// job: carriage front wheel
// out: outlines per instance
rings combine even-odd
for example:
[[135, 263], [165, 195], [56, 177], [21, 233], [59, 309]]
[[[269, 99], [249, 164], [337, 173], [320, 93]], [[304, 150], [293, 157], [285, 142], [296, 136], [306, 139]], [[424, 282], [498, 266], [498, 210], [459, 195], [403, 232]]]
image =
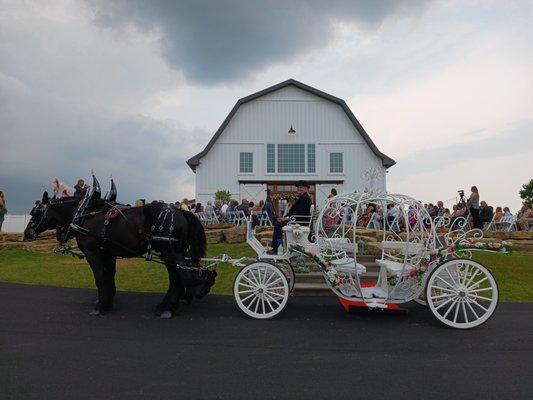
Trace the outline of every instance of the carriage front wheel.
[[233, 291], [236, 302], [240, 310], [250, 317], [257, 319], [267, 319], [275, 317], [283, 310], [287, 303], [290, 291], [287, 279], [283, 272], [276, 266], [267, 262], [257, 261], [243, 268], [238, 274], [235, 279], [233, 287]]
[[478, 326], [487, 321], [495, 311], [498, 301], [498, 287], [495, 279], [489, 270], [475, 261], [466, 259], [453, 259], [434, 268], [429, 275], [425, 291], [427, 304], [434, 316], [442, 323], [453, 328], [466, 329]]

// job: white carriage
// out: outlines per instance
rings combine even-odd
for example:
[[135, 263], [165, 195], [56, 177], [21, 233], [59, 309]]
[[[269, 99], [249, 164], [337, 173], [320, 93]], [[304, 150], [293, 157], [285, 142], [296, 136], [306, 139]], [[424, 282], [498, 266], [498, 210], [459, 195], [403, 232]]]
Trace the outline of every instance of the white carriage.
[[[481, 243], [482, 232], [478, 230], [449, 232], [442, 236], [438, 236], [435, 223], [421, 204], [408, 196], [391, 194], [349, 193], [328, 200], [314, 224], [312, 239], [309, 220], [293, 219], [284, 228], [284, 245], [282, 254], [270, 255], [256, 237], [249, 222], [247, 242], [257, 252], [257, 259], [240, 270], [234, 282], [234, 296], [238, 306], [246, 315], [259, 319], [273, 318], [284, 309], [294, 285], [295, 276], [290, 262], [295, 257], [307, 257], [318, 265], [328, 285], [347, 310], [352, 306], [376, 309], [396, 309], [399, 305], [413, 300], [427, 305], [434, 316], [445, 325], [463, 329], [478, 326], [490, 318], [498, 304], [498, 287], [493, 275], [486, 267], [471, 259], [473, 250], [508, 251], [506, 243]], [[374, 245], [380, 246], [380, 255], [376, 260], [379, 270], [378, 276], [368, 280], [366, 266], [359, 262], [361, 244], [368, 240], [368, 221], [374, 221]]]

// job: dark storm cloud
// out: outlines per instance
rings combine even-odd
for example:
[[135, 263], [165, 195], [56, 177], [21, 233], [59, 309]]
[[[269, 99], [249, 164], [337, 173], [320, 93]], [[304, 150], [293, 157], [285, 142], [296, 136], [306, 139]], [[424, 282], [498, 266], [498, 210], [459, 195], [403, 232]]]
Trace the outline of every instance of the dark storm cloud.
[[[58, 100], [54, 101], [27, 93], [15, 80], [0, 77], [0, 129], [3, 139], [0, 160], [0, 187], [6, 194], [10, 212], [14, 214], [27, 213], [36, 198], [40, 196], [43, 190], [50, 190], [51, 181], [55, 176], [72, 186], [79, 177], [89, 180], [91, 168], [95, 170], [104, 189], [109, 188], [109, 175], [113, 175], [118, 186], [120, 201], [130, 203], [137, 198], [174, 200], [177, 193], [183, 193], [183, 188], [175, 187], [177, 174], [186, 168], [185, 160], [197, 149], [199, 137], [205, 136], [205, 132], [186, 130], [169, 121], [160, 121], [141, 116], [74, 110], [67, 101]], [[192, 175], [187, 183], [192, 183]]]
[[363, 29], [376, 29], [388, 18], [418, 14], [426, 8], [428, 1], [418, 0], [401, 1], [391, 0], [376, 1], [334, 0], [327, 1], [313, 0], [266, 1], [240, 0], [219, 1], [129, 0], [118, 0], [114, 1], [88, 0], [95, 13], [95, 21], [105, 27], [120, 30], [133, 26], [141, 30], [157, 32], [160, 36], [162, 55], [170, 66], [183, 72], [187, 79], [206, 84], [217, 83], [234, 80], [261, 70], [270, 65], [290, 62], [312, 50], [325, 47], [333, 37], [335, 21], [354, 24]]

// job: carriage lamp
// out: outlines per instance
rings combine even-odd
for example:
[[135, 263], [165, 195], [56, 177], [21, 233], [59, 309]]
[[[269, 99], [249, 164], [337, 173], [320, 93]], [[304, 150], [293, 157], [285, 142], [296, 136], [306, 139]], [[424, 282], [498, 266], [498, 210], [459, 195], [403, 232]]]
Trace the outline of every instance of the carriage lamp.
[[296, 131], [294, 129], [292, 125], [291, 126], [289, 130], [288, 129], [288, 134], [292, 135], [296, 133]]

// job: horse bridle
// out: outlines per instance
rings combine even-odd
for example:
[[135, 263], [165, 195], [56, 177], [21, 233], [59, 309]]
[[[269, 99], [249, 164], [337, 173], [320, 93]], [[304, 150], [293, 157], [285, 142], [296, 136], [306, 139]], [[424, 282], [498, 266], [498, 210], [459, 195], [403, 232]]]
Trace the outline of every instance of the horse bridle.
[[[52, 200], [49, 200], [49, 202], [45, 204], [44, 203], [42, 214], [37, 224], [33, 226], [30, 223], [30, 231], [31, 237], [32, 239], [36, 239], [38, 235], [38, 233], [36, 233], [44, 220], [49, 209], [51, 204], [55, 204], [57, 203], [52, 203]], [[68, 200], [68, 202], [75, 200], [79, 200], [76, 198], [72, 199], [68, 199]], [[57, 202], [59, 203], [63, 199], [61, 199]], [[67, 201], [64, 201], [65, 204]]]

